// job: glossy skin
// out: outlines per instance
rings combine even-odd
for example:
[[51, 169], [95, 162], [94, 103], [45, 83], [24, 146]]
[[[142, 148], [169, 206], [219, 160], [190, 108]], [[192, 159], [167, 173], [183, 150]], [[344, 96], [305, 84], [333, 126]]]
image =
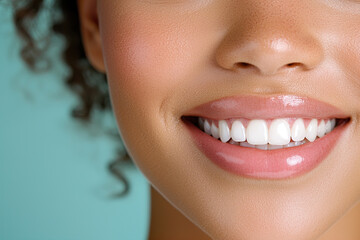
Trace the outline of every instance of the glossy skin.
[[[360, 142], [360, 1], [332, 0], [274, 0], [268, 1], [222, 0], [101, 0], [79, 0], [85, 48], [90, 61], [100, 71], [107, 72], [113, 106], [121, 134], [128, 150], [134, 161], [151, 183], [164, 197], [209, 236], [214, 239], [288, 239], [297, 240], [318, 239], [352, 207], [360, 201], [360, 149], [355, 143]], [[243, 178], [226, 172], [212, 164], [195, 145], [180, 118], [189, 110], [204, 103], [228, 96], [251, 95], [271, 96], [288, 94], [315, 98], [341, 109], [350, 117], [349, 126], [325, 161], [312, 171], [302, 176], [287, 180], [267, 181]], [[352, 221], [360, 221], [356, 216]]]

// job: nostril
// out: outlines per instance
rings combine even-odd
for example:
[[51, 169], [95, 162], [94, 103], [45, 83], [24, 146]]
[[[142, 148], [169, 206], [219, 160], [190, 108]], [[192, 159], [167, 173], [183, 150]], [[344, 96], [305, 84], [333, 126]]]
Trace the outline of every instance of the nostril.
[[284, 63], [280, 68], [276, 68], [279, 66], [275, 65], [270, 65], [272, 64], [268, 63], [261, 65], [260, 64], [256, 65], [253, 64], [248, 62], [236, 62], [234, 65], [235, 69], [239, 70], [243, 70], [248, 69], [248, 70], [253, 69], [255, 69], [259, 71], [264, 74], [274, 74], [279, 71], [289, 70], [293, 70], [302, 67], [304, 67], [304, 64], [300, 62], [292, 62]]
[[298, 68], [305, 67], [303, 66], [305, 65], [300, 62], [292, 62], [287, 64], [286, 64], [282, 66], [282, 67], [277, 70], [277, 71], [288, 70], [293, 70]]
[[286, 67], [288, 67], [292, 68], [297, 67], [303, 64], [299, 63], [300, 62], [294, 62], [292, 63], [286, 64]]
[[236, 66], [240, 68], [248, 68], [252, 66], [252, 64], [245, 62], [240, 62], [236, 63]]

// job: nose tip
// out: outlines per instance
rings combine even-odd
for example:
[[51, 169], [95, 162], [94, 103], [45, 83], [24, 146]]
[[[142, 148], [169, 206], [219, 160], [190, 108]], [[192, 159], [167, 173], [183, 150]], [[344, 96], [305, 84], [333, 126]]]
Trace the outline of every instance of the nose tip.
[[317, 66], [321, 61], [323, 57], [322, 49], [318, 41], [310, 34], [306, 34], [302, 32], [290, 32], [283, 28], [279, 30], [269, 33], [265, 31], [261, 32], [258, 29], [255, 34], [243, 32], [233, 34], [229, 33], [219, 47], [216, 56], [217, 63], [224, 69], [235, 71], [253, 70], [263, 75], [273, 75], [282, 72], [296, 69], [301, 70], [310, 70]]

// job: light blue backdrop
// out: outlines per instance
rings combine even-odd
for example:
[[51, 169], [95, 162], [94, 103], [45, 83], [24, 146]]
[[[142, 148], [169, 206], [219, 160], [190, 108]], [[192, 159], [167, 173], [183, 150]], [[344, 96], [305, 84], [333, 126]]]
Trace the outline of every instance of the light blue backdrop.
[[20, 45], [10, 20], [11, 10], [0, 4], [0, 67], [1, 71], [0, 86], [0, 240], [97, 240], [128, 239], [133, 240], [146, 239], [149, 214], [149, 185], [136, 168], [126, 169], [126, 175], [131, 183], [131, 190], [128, 196], [115, 200], [108, 197], [113, 193], [121, 190], [122, 185], [107, 172], [107, 164], [115, 155], [117, 142], [98, 129], [100, 124], [114, 127], [115, 123], [111, 114], [103, 118], [98, 117], [95, 123], [88, 127], [83, 126], [70, 117], [69, 112], [76, 102], [75, 97], [64, 86], [61, 80], [66, 74], [66, 68], [58, 58], [61, 45], [51, 50], [51, 55], [57, 63], [50, 72], [35, 75], [26, 69], [18, 54]]

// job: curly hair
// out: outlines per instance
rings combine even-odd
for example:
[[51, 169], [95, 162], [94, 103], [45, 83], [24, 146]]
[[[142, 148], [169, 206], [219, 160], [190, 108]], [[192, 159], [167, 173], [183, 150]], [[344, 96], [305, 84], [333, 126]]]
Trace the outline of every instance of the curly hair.
[[[75, 118], [85, 123], [90, 121], [95, 109], [100, 111], [111, 110], [111, 106], [106, 78], [104, 74], [97, 72], [87, 60], [81, 39], [80, 28], [77, 6], [77, 1], [53, 0], [48, 6], [49, 1], [43, 0], [13, 0], [14, 13], [13, 20], [18, 34], [22, 40], [21, 57], [30, 69], [36, 72], [48, 70], [51, 65], [51, 61], [46, 58], [46, 51], [50, 44], [50, 35], [53, 33], [59, 34], [65, 37], [66, 46], [62, 56], [64, 61], [70, 69], [70, 74], [65, 80], [65, 84], [79, 97], [79, 104], [72, 110], [71, 115]], [[127, 180], [121, 172], [119, 167], [125, 162], [129, 162], [130, 158], [127, 153], [121, 157], [120, 152], [118, 157], [110, 163], [108, 167], [110, 172], [124, 184], [124, 189], [115, 196], [125, 195], [129, 190], [129, 184]], [[50, 19], [46, 19], [50, 24], [45, 38], [40, 39], [36, 34], [37, 22], [40, 12], [44, 10], [49, 11], [49, 15]]]

